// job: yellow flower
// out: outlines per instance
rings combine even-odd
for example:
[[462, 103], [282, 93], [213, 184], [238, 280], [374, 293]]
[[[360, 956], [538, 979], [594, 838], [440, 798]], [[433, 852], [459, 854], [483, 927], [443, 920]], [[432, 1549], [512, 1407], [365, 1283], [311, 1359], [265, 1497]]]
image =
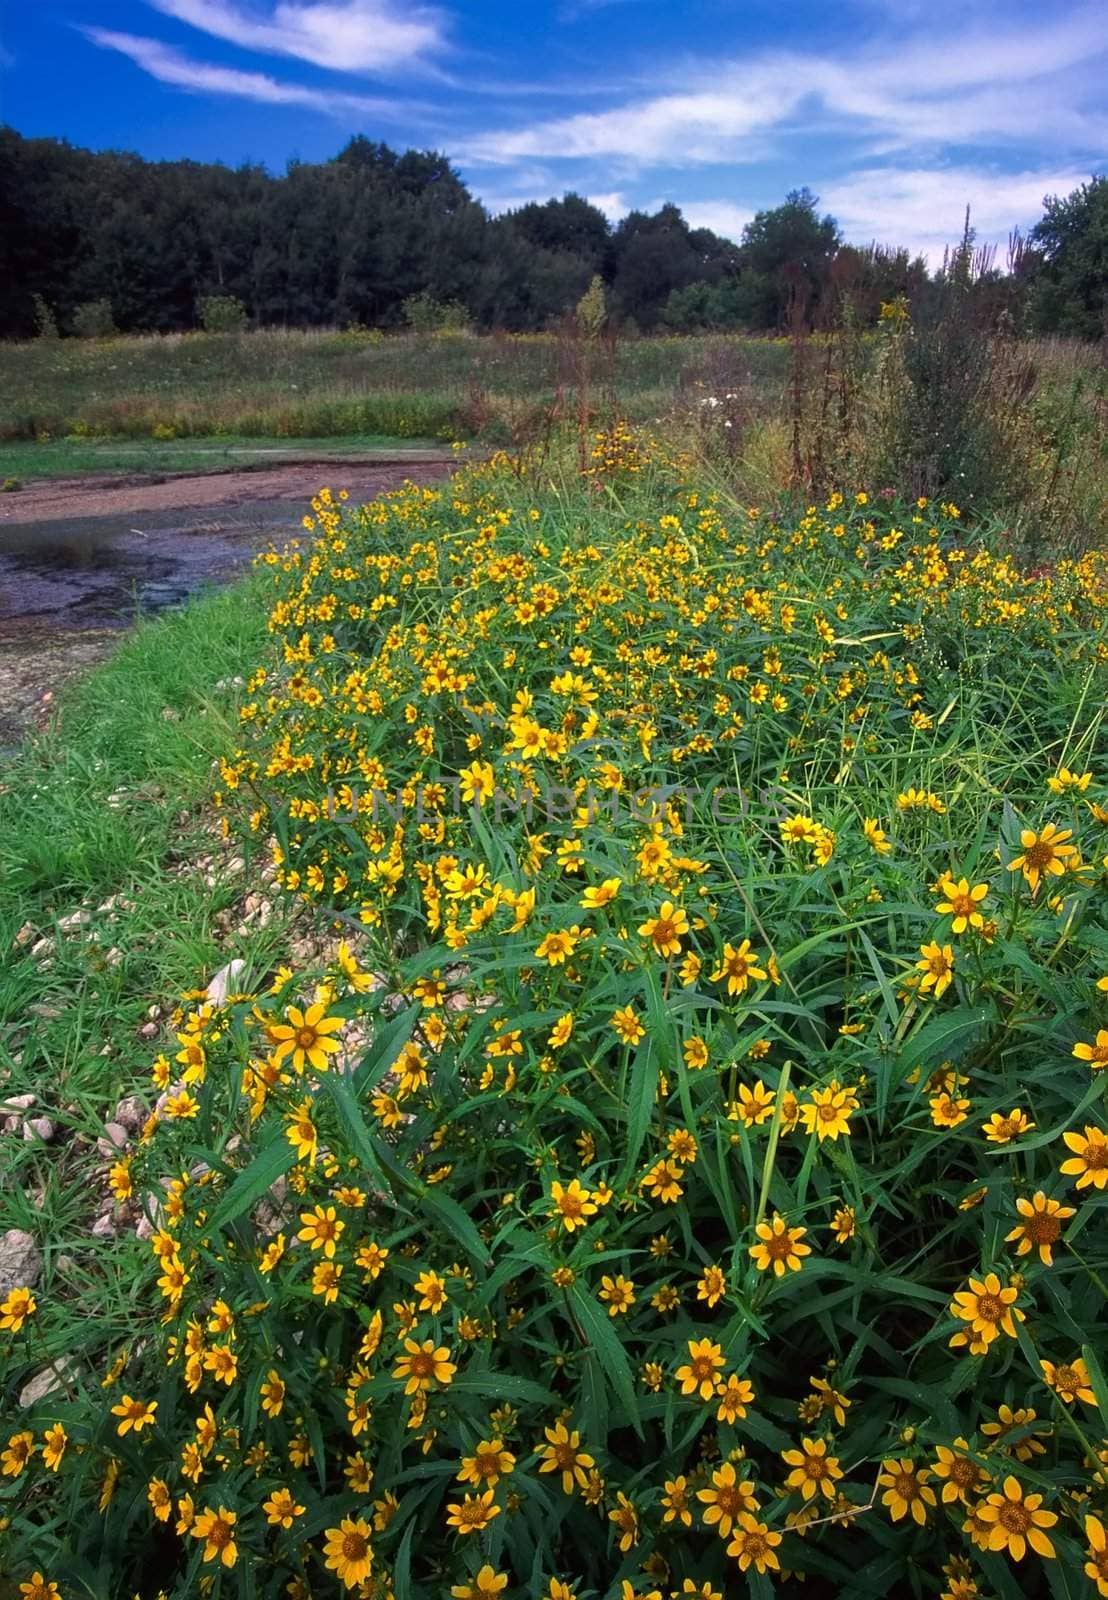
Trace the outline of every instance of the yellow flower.
[[710, 1401], [716, 1393], [717, 1374], [726, 1364], [719, 1344], [706, 1338], [699, 1340], [689, 1340], [687, 1344], [690, 1361], [677, 1369], [676, 1378], [682, 1384], [681, 1393], [686, 1396], [697, 1393], [704, 1402]]
[[686, 1066], [689, 1070], [700, 1070], [707, 1066], [710, 1056], [708, 1046], [704, 1039], [698, 1036], [692, 1036], [685, 1043], [683, 1047], [683, 1055]]
[[786, 1271], [800, 1271], [802, 1264], [801, 1257], [811, 1254], [811, 1248], [801, 1242], [807, 1230], [802, 1227], [790, 1228], [778, 1214], [773, 1214], [772, 1223], [760, 1222], [755, 1231], [759, 1242], [748, 1249], [759, 1271], [766, 1271], [771, 1265], [776, 1276], [783, 1276]]
[[738, 1120], [746, 1126], [758, 1127], [772, 1116], [776, 1103], [776, 1095], [759, 1079], [752, 1090], [745, 1084], [739, 1085], [738, 1099], [728, 1107], [728, 1116], [730, 1120]]
[[581, 928], [575, 925], [567, 930], [555, 930], [548, 933], [542, 940], [534, 953], [541, 959], [545, 959], [551, 967], [562, 964], [572, 955], [581, 936]]
[[782, 1452], [783, 1461], [794, 1469], [786, 1479], [786, 1488], [800, 1491], [806, 1502], [818, 1492], [831, 1501], [835, 1495], [834, 1481], [843, 1477], [837, 1457], [827, 1455], [826, 1440], [803, 1438], [800, 1448]]
[[830, 1226], [836, 1243], [840, 1245], [846, 1244], [855, 1236], [856, 1228], [856, 1217], [854, 1208], [846, 1206], [837, 1209], [834, 1214]]
[[498, 1572], [487, 1562], [480, 1569], [473, 1583], [466, 1583], [452, 1586], [450, 1593], [454, 1600], [496, 1600], [507, 1585], [509, 1580], [507, 1574]]
[[50, 1470], [57, 1472], [65, 1453], [68, 1442], [68, 1436], [62, 1423], [56, 1423], [45, 1430], [43, 1444], [43, 1456], [45, 1464]]
[[404, 1393], [408, 1395], [428, 1391], [434, 1382], [446, 1387], [451, 1382], [457, 1369], [449, 1359], [449, 1350], [444, 1347], [436, 1347], [433, 1340], [427, 1339], [421, 1344], [414, 1340], [405, 1338], [404, 1343], [404, 1355], [398, 1358], [397, 1364], [392, 1373], [393, 1379], [406, 1381]]
[[1025, 1320], [1023, 1312], [1015, 1305], [1019, 1290], [1013, 1287], [1003, 1287], [996, 1274], [988, 1274], [984, 1280], [969, 1279], [969, 1289], [957, 1292], [950, 1306], [952, 1315], [970, 1324], [972, 1333], [976, 1336], [974, 1343], [985, 1349], [1002, 1333], [1014, 1339], [1018, 1336], [1014, 1320]]
[[331, 1036], [346, 1026], [343, 1018], [326, 1016], [326, 1007], [321, 1003], [317, 1003], [304, 1012], [294, 1006], [286, 1009], [287, 1023], [270, 1025], [269, 1032], [277, 1046], [273, 1056], [274, 1063], [279, 1064], [291, 1056], [294, 1070], [301, 1075], [307, 1066], [320, 1073], [328, 1068], [328, 1055], [341, 1049], [340, 1041]]
[[221, 1506], [218, 1511], [206, 1510], [198, 1515], [190, 1530], [192, 1537], [206, 1541], [202, 1558], [205, 1563], [217, 1561], [229, 1569], [235, 1565], [238, 1554], [235, 1537], [236, 1513]]
[[617, 1495], [617, 1506], [608, 1513], [608, 1519], [620, 1530], [619, 1548], [622, 1553], [626, 1553], [638, 1542], [639, 1530], [638, 1517], [636, 1509], [623, 1492], [619, 1491]]
[[725, 942], [717, 970], [710, 975], [713, 982], [726, 982], [728, 995], [743, 994], [752, 979], [761, 981], [766, 979], [768, 973], [760, 965], [761, 958], [752, 948], [749, 938], [744, 938], [741, 944], [737, 947]]
[[888, 840], [884, 830], [880, 827], [875, 819], [865, 818], [863, 822], [863, 831], [867, 840], [876, 853], [883, 854], [891, 852], [893, 846]]
[[1108, 1066], [1108, 1029], [1099, 1029], [1097, 1033], [1095, 1043], [1091, 1044], [1083, 1042], [1079, 1042], [1073, 1046], [1072, 1054], [1076, 1058], [1089, 1062], [1094, 1071]]
[[1074, 1156], [1063, 1163], [1060, 1168], [1061, 1174], [1078, 1178], [1076, 1187], [1080, 1189], [1092, 1186], [1102, 1190], [1108, 1183], [1108, 1137], [1104, 1130], [1092, 1125], [1085, 1125], [1084, 1135], [1065, 1131], [1063, 1139], [1068, 1148], [1074, 1152]]
[[0, 1455], [0, 1470], [4, 1476], [19, 1477], [25, 1469], [35, 1452], [34, 1435], [29, 1431], [23, 1431], [9, 1437], [6, 1449]]
[[600, 1300], [608, 1304], [610, 1318], [626, 1313], [635, 1302], [634, 1285], [632, 1281], [620, 1274], [613, 1276], [602, 1276], [599, 1294]]
[[146, 1403], [124, 1394], [119, 1403], [111, 1408], [112, 1414], [120, 1418], [117, 1430], [119, 1436], [123, 1436], [132, 1429], [138, 1434], [145, 1427], [154, 1425], [155, 1419], [154, 1413], [158, 1410], [158, 1402]]
[[1007, 1116], [995, 1111], [982, 1127], [986, 1139], [991, 1142], [1003, 1145], [1035, 1128], [1036, 1124], [1029, 1120], [1021, 1108], [1015, 1107]]
[[567, 1012], [557, 1019], [548, 1037], [547, 1042], [548, 1047], [553, 1050], [560, 1049], [568, 1042], [573, 1032], [574, 1021], [573, 1012]]
[[37, 1307], [36, 1299], [31, 1289], [27, 1287], [16, 1287], [11, 1289], [0, 1303], [0, 1330], [9, 1330], [15, 1333], [21, 1331], [25, 1321], [36, 1313]]
[[971, 1105], [971, 1101], [944, 1092], [931, 1098], [929, 1102], [932, 1121], [936, 1127], [953, 1128], [966, 1121]]
[[1108, 1597], [1108, 1536], [1104, 1525], [1098, 1517], [1087, 1513], [1084, 1523], [1085, 1534], [1088, 1540], [1087, 1559], [1083, 1571], [1096, 1585], [1098, 1596]]
[[1075, 1208], [1061, 1205], [1039, 1190], [1030, 1201], [1021, 1197], [1016, 1200], [1017, 1209], [1024, 1219], [1006, 1237], [1006, 1242], [1018, 1241], [1017, 1254], [1022, 1256], [1037, 1248], [1041, 1263], [1049, 1267], [1053, 1262], [1052, 1247], [1060, 1238], [1063, 1221], [1075, 1215]]
[[619, 892], [622, 880], [618, 876], [604, 880], [600, 885], [586, 888], [579, 903], [585, 909], [600, 909], [609, 904], [615, 899]]
[[[780, 1571], [780, 1565], [774, 1549], [782, 1542], [783, 1536], [749, 1514], [741, 1514], [732, 1538], [726, 1548], [726, 1553], [737, 1560], [741, 1572], [746, 1572], [752, 1564], [757, 1572]], [[695, 1595], [697, 1591], [689, 1591]]]
[[985, 920], [979, 908], [981, 902], [988, 896], [989, 884], [978, 884], [971, 887], [965, 877], [957, 881], [948, 875], [940, 880], [939, 891], [943, 897], [936, 906], [937, 913], [952, 916], [951, 930], [954, 935], [963, 934], [968, 928], [981, 929]]
[[325, 1530], [324, 1556], [326, 1569], [333, 1571], [347, 1589], [354, 1589], [368, 1580], [373, 1562], [373, 1553], [370, 1541], [371, 1526], [362, 1518], [346, 1518], [341, 1519], [340, 1526]]
[[969, 1497], [979, 1495], [991, 1478], [987, 1470], [967, 1454], [969, 1447], [966, 1438], [958, 1437], [953, 1440], [953, 1448], [941, 1445], [936, 1447], [936, 1460], [931, 1465], [931, 1472], [936, 1479], [944, 1480], [941, 1493], [942, 1502], [946, 1505], [957, 1500], [969, 1505]]
[[878, 1487], [886, 1489], [881, 1502], [888, 1507], [891, 1519], [896, 1522], [910, 1514], [915, 1522], [922, 1526], [927, 1520], [927, 1506], [935, 1506], [936, 1498], [932, 1489], [927, 1486], [928, 1468], [916, 1466], [910, 1459], [883, 1460], [882, 1471], [877, 1480]]
[[742, 1515], [751, 1514], [758, 1509], [758, 1500], [750, 1480], [738, 1477], [734, 1464], [728, 1461], [712, 1472], [711, 1486], [697, 1491], [697, 1498], [707, 1508], [701, 1514], [706, 1527], [713, 1527], [720, 1537], [727, 1538], [733, 1525]]
[[447, 1525], [455, 1529], [460, 1536], [483, 1532], [502, 1509], [493, 1502], [494, 1491], [490, 1489], [476, 1496], [464, 1495], [462, 1501], [447, 1504]]
[[811, 1103], [800, 1105], [800, 1114], [808, 1134], [815, 1133], [820, 1144], [826, 1139], [837, 1140], [840, 1135], [850, 1135], [849, 1117], [858, 1105], [853, 1089], [842, 1088], [836, 1079], [827, 1088], [813, 1090]]
[[287, 1123], [286, 1137], [295, 1150], [298, 1160], [307, 1159], [313, 1167], [316, 1162], [318, 1150], [318, 1137], [317, 1130], [310, 1114], [311, 1100], [306, 1098], [292, 1111], [286, 1114]]
[[574, 1492], [575, 1487], [583, 1488], [588, 1480], [589, 1470], [595, 1466], [594, 1458], [580, 1449], [581, 1438], [577, 1430], [568, 1430], [564, 1422], [559, 1421], [552, 1427], [545, 1428], [544, 1433], [547, 1443], [538, 1447], [537, 1453], [541, 1459], [539, 1473], [560, 1472], [563, 1491], [568, 1495]]
[[689, 933], [689, 925], [685, 911], [668, 900], [661, 904], [657, 917], [649, 919], [637, 929], [640, 937], [650, 941], [657, 955], [665, 959], [680, 954], [682, 937]]
[[754, 1390], [749, 1381], [730, 1374], [725, 1381], [719, 1384], [716, 1391], [719, 1404], [717, 1411], [717, 1420], [727, 1422], [730, 1426], [747, 1415], [747, 1408], [754, 1399]]
[[1071, 829], [1058, 829], [1053, 823], [1047, 823], [1038, 834], [1030, 829], [1021, 830], [1021, 853], [1007, 865], [1010, 871], [1021, 871], [1034, 895], [1044, 875], [1063, 875], [1071, 859], [1076, 853], [1076, 846], [1068, 842], [1073, 834]]
[[510, 1475], [515, 1468], [516, 1458], [505, 1446], [500, 1438], [479, 1441], [472, 1456], [463, 1457], [461, 1466], [456, 1476], [463, 1483], [483, 1484], [493, 1489], [501, 1476]]
[[327, 1259], [332, 1259], [336, 1252], [337, 1243], [345, 1229], [346, 1223], [337, 1216], [336, 1207], [316, 1207], [300, 1214], [301, 1228], [296, 1236], [302, 1241], [309, 1243], [312, 1251], [322, 1249]]
[[631, 1004], [618, 1009], [611, 1017], [611, 1025], [623, 1043], [630, 1046], [638, 1043], [645, 1035], [645, 1029]]
[[29, 1581], [21, 1582], [19, 1586], [19, 1593], [23, 1600], [62, 1600], [61, 1593], [56, 1582], [52, 1580], [48, 1580], [41, 1571], [35, 1570]]
[[936, 999], [941, 998], [953, 980], [954, 954], [952, 946], [931, 942], [920, 947], [921, 959], [916, 964], [916, 968], [925, 975], [919, 980], [919, 989], [922, 994], [932, 989]]
[[1077, 1356], [1071, 1363], [1057, 1365], [1040, 1358], [1045, 1382], [1067, 1405], [1072, 1405], [1076, 1398], [1090, 1405], [1097, 1404], [1086, 1362]]
[[556, 1180], [551, 1186], [551, 1197], [553, 1204], [551, 1215], [559, 1217], [566, 1231], [571, 1233], [576, 1229], [584, 1226], [589, 1218], [597, 1213], [598, 1207], [589, 1191], [583, 1187], [577, 1179], [573, 1179], [566, 1187]]
[[307, 1507], [298, 1503], [288, 1489], [282, 1487], [275, 1490], [269, 1498], [263, 1502], [262, 1507], [266, 1514], [267, 1523], [287, 1530], [293, 1526], [294, 1519], [304, 1514]]
[[1024, 1497], [1022, 1487], [1014, 1476], [1010, 1475], [1003, 1482], [1003, 1492], [990, 1494], [985, 1504], [978, 1507], [977, 1513], [982, 1522], [990, 1527], [989, 1550], [1007, 1551], [1015, 1562], [1023, 1559], [1028, 1544], [1041, 1556], [1048, 1559], [1056, 1557], [1052, 1541], [1041, 1530], [1055, 1526], [1058, 1520], [1057, 1514], [1041, 1510], [1043, 1495], [1035, 1494]]

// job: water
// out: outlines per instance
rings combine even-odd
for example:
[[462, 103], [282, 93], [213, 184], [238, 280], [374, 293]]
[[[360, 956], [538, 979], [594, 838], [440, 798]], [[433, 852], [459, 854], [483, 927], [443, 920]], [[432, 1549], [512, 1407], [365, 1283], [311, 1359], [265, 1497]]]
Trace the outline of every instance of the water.
[[10, 522], [0, 526], [0, 644], [31, 627], [61, 629], [120, 628], [140, 614], [155, 613], [179, 604], [205, 585], [226, 581], [245, 569], [258, 550], [296, 530], [296, 510], [283, 500], [199, 513], [172, 509], [142, 512], [140, 519], [129, 513], [24, 523]]

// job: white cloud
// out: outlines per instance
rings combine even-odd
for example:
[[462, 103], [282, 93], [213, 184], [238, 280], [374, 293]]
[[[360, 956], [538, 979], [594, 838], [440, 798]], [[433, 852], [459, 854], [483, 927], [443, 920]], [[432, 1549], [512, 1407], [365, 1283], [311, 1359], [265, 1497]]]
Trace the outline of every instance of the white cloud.
[[622, 193], [615, 191], [604, 193], [594, 193], [586, 195], [588, 202], [602, 212], [610, 222], [618, 221], [630, 208], [628, 201]]
[[439, 12], [425, 7], [398, 7], [390, 0], [310, 0], [306, 3], [282, 0], [264, 15], [228, 0], [149, 0], [158, 10], [206, 33], [248, 49], [293, 57], [317, 66], [345, 72], [376, 72], [414, 63], [443, 45], [443, 22]]
[[1066, 194], [1088, 178], [1088, 171], [1064, 168], [1004, 173], [966, 166], [933, 169], [867, 168], [824, 188], [820, 204], [835, 215], [849, 241], [862, 245], [872, 243], [906, 247], [913, 254], [925, 254], [933, 266], [940, 264], [945, 247], [956, 244], [961, 236], [967, 203], [979, 243], [993, 243], [1003, 250], [1013, 227], [1025, 231], [1040, 218], [1044, 194]]
[[852, 134], [891, 149], [955, 143], [1049, 143], [1094, 151], [1108, 145], [1108, 123], [1102, 89], [1108, 35], [1095, 12], [1080, 12], [1032, 27], [997, 19], [989, 29], [945, 29], [857, 48], [852, 56], [782, 51], [692, 64], [682, 71], [689, 88], [650, 96], [610, 108], [484, 133], [463, 144], [462, 155], [471, 162], [495, 165], [527, 158], [620, 160], [636, 167], [748, 162], [765, 156], [768, 138], [790, 132], [815, 137]]
[[98, 46], [120, 52], [157, 80], [182, 89], [246, 99], [261, 103], [302, 106], [339, 116], [398, 117], [411, 109], [382, 99], [330, 91], [282, 82], [262, 73], [242, 71], [197, 61], [152, 39], [96, 28], [83, 29], [88, 38]]
[[753, 211], [726, 200], [704, 200], [700, 201], [677, 202], [691, 228], [707, 228], [724, 238], [740, 241], [743, 229], [754, 217]]

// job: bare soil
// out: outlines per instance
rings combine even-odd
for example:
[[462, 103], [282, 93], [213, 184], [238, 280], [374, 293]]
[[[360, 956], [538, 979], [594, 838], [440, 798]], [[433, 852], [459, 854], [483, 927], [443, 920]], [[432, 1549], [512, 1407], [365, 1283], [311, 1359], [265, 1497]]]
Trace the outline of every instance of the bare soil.
[[117, 477], [53, 479], [30, 483], [17, 494], [0, 498], [0, 526], [103, 516], [138, 516], [145, 512], [248, 505], [281, 500], [303, 504], [305, 512], [310, 500], [325, 483], [336, 492], [342, 487], [360, 504], [401, 485], [405, 480], [426, 481], [446, 475], [456, 464], [452, 455], [412, 451], [400, 459], [361, 462], [338, 458], [254, 469], [121, 480]]

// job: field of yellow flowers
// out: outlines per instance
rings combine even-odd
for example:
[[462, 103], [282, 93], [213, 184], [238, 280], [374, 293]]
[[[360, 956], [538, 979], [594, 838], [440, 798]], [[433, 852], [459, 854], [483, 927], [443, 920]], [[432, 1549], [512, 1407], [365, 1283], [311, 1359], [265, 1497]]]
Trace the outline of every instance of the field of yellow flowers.
[[[147, 1264], [98, 1379], [37, 1405], [1, 1445], [9, 1571], [27, 1600], [391, 1596], [398, 1600], [727, 1600], [733, 1596], [1108, 1596], [1108, 1117], [1108, 745], [1108, 561], [1101, 553], [1026, 576], [952, 506], [838, 495], [787, 520], [726, 502], [618, 427], [599, 439], [585, 480], [538, 493], [502, 462], [356, 510], [324, 491], [299, 541], [270, 555], [272, 648], [256, 669], [219, 785], [224, 816], [331, 930], [333, 957], [319, 970], [244, 971], [226, 1003], [185, 996], [173, 1046], [153, 1060], [143, 1141], [106, 1174], [116, 1196], [146, 1211]], [[0, 1372], [9, 1388], [35, 1367], [53, 1308], [17, 1287], [0, 1304]]]

